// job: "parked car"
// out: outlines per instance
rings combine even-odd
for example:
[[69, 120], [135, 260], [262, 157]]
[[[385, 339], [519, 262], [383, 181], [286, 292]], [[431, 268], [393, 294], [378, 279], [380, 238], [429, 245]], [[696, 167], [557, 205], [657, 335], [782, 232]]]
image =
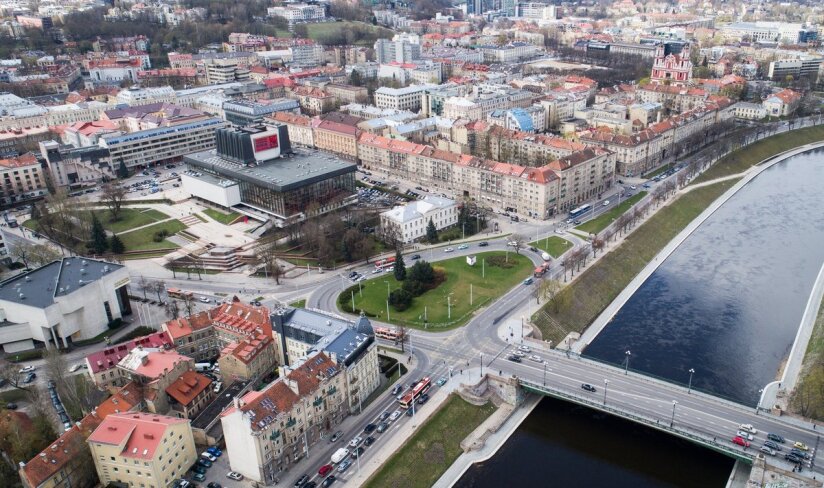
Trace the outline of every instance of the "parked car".
[[20, 369], [19, 372], [20, 374], [27, 373], [37, 370], [35, 366], [27, 365]]
[[244, 478], [242, 474], [232, 471], [226, 474], [226, 476], [231, 479], [236, 481], [240, 481]]
[[596, 387], [593, 386], [593, 385], [586, 383], [585, 383], [581, 385], [581, 388], [587, 391], [592, 392], [596, 392]]
[[207, 460], [207, 459], [202, 458], [197, 460], [196, 464], [205, 468], [209, 468], [212, 466], [212, 462]]
[[214, 446], [212, 446], [208, 448], [207, 447], [206, 451], [216, 457], [220, 457], [222, 454], [222, 450]]
[[79, 370], [79, 369], [86, 368], [86, 365], [82, 363], [77, 363], [79, 364], [74, 364], [68, 371], [73, 373]]
[[191, 469], [193, 472], [202, 474], [206, 474], [207, 470], [206, 468], [200, 465], [194, 465]]
[[204, 451], [201, 455], [201, 457], [206, 459], [212, 462], [216, 461], [216, 456], [215, 456], [210, 453], [206, 451]]
[[197, 471], [192, 477], [195, 481], [204, 482], [206, 478], [205, 473], [197, 473]]
[[36, 373], [31, 372], [27, 374], [23, 381], [23, 383], [27, 384], [33, 382], [36, 377]]

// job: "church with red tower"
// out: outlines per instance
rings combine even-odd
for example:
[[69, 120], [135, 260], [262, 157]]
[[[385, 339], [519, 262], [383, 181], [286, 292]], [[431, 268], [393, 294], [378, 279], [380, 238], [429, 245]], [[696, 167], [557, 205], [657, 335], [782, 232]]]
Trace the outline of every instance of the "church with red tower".
[[690, 49], [689, 45], [685, 45], [679, 54], [670, 53], [666, 55], [666, 49], [664, 44], [657, 46], [651, 76], [651, 83], [668, 84], [678, 86], [685, 86], [691, 83], [692, 79], [692, 71], [693, 65], [690, 59]]

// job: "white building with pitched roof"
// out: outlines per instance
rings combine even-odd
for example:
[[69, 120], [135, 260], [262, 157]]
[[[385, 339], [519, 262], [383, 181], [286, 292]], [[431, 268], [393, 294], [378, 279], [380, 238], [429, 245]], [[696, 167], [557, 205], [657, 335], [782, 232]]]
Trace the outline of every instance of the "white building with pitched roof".
[[403, 206], [399, 206], [380, 214], [381, 225], [384, 235], [395, 235], [406, 244], [425, 237], [428, 224], [431, 219], [436, 229], [440, 230], [458, 224], [458, 206], [456, 201], [449, 199], [430, 195], [421, 200], [415, 201]]

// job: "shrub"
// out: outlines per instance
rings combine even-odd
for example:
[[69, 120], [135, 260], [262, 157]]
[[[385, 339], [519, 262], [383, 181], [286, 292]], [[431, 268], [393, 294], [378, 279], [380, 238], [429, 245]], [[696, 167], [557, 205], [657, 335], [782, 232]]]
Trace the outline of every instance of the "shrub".
[[506, 256], [496, 255], [497, 256], [486, 257], [486, 265], [499, 267], [505, 269], [511, 268], [515, 266], [515, 258], [511, 261], [507, 261]]
[[154, 233], [153, 238], [152, 238], [154, 242], [161, 242], [167, 237], [170, 235], [167, 229], [161, 229], [161, 230]]
[[405, 290], [401, 288], [392, 291], [389, 296], [389, 304], [393, 306], [396, 311], [401, 312], [407, 309], [411, 304], [413, 300], [412, 294]]

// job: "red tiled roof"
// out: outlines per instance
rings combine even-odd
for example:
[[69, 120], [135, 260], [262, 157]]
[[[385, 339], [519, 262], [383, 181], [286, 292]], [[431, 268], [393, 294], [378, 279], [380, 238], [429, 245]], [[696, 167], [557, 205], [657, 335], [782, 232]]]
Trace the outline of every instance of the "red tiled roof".
[[272, 337], [261, 334], [253, 339], [233, 342], [228, 345], [221, 351], [220, 356], [231, 355], [247, 365], [252, 361], [262, 352], [273, 343]]
[[88, 442], [92, 442], [117, 446], [124, 445], [121, 456], [140, 459], [152, 459], [168, 426], [189, 422], [189, 420], [152, 414], [138, 413], [109, 415], [88, 438]]
[[102, 419], [93, 413], [83, 418], [79, 423], [74, 425], [46, 448], [37, 456], [31, 460], [21, 469], [20, 473], [26, 480], [28, 486], [36, 487], [41, 485], [61, 470], [69, 461], [82, 453], [84, 449], [88, 449], [86, 441], [92, 431], [100, 425]]
[[322, 120], [317, 127], [318, 129], [330, 131], [352, 136], [357, 136], [361, 131], [356, 127], [335, 122], [327, 120]]
[[187, 406], [213, 382], [208, 378], [194, 371], [185, 372], [164, 391], [182, 405]]
[[0, 165], [9, 168], [16, 168], [38, 164], [37, 158], [34, 154], [30, 153], [25, 154], [20, 156], [6, 159], [0, 159]]
[[163, 324], [163, 328], [173, 341], [190, 335], [196, 330], [204, 329], [211, 326], [213, 321], [210, 315], [210, 311], [203, 311], [187, 317], [183, 317], [169, 321]]
[[86, 357], [86, 361], [89, 368], [94, 374], [103, 371], [116, 367], [120, 360], [126, 357], [131, 350], [138, 346], [149, 348], [157, 348], [172, 347], [172, 342], [166, 332], [161, 331], [132, 340], [124, 344], [117, 345], [91, 354]]
[[117, 413], [122, 413], [130, 411], [136, 406], [141, 403], [140, 387], [134, 382], [129, 382], [113, 395], [96, 407], [94, 411], [100, 419], [104, 419], [109, 415]]

